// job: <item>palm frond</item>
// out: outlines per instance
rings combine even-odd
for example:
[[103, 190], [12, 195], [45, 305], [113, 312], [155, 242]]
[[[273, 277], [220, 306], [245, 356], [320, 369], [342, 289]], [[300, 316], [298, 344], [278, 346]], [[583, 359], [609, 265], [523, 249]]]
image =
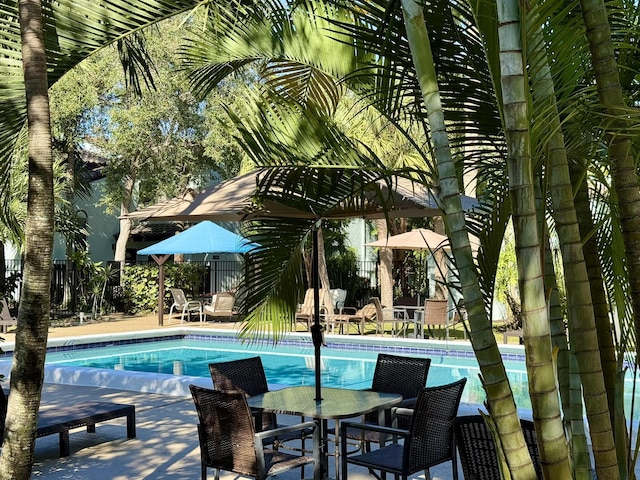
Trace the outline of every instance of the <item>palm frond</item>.
[[244, 293], [246, 316], [240, 335], [245, 339], [273, 337], [275, 343], [287, 332], [291, 331], [296, 307], [302, 297], [305, 286], [302, 264], [302, 250], [315, 221], [311, 220], [295, 219], [291, 220], [282, 219], [262, 221], [246, 222], [243, 227], [243, 236], [261, 247], [250, 253], [245, 262], [245, 278], [239, 289]]

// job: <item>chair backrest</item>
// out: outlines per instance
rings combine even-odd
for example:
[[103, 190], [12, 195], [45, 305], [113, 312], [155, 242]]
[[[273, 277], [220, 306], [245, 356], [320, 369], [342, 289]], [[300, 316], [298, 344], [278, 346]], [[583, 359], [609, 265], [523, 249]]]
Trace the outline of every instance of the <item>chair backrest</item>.
[[12, 315], [10, 310], [6, 298], [1, 298], [3, 299], [0, 299], [2, 307], [1, 311], [0, 312], [0, 319], [6, 321], [16, 320], [14, 319], [16, 318]]
[[198, 429], [202, 461], [207, 466], [254, 477], [258, 475], [258, 465], [254, 445], [255, 432], [251, 413], [247, 403], [245, 394], [240, 391], [227, 391], [213, 390], [191, 385], [189, 385], [199, 419]]
[[186, 295], [185, 295], [183, 290], [178, 288], [171, 288], [170, 290], [173, 297], [174, 301], [177, 305], [185, 305], [187, 302]]
[[[240, 391], [244, 393], [248, 396], [255, 396], [266, 392], [269, 390], [265, 372], [260, 356], [256, 356], [243, 359], [208, 364], [213, 383], [215, 389], [223, 391]], [[277, 425], [277, 419], [275, 414], [271, 413], [264, 413], [262, 416], [262, 430], [275, 428]]]
[[[424, 388], [419, 393], [411, 420], [410, 433], [403, 452], [403, 464], [408, 471], [412, 472], [423, 470], [448, 460], [454, 460], [455, 454], [453, 421], [456, 417], [460, 401], [467, 379], [462, 378], [450, 384]], [[457, 467], [454, 461], [454, 469]]]
[[259, 356], [242, 359], [223, 362], [218, 362], [209, 364], [209, 368], [213, 383], [214, 389], [224, 391], [243, 391], [247, 396], [252, 396], [264, 393], [268, 391], [268, 384], [262, 362]]
[[448, 320], [448, 300], [444, 299], [426, 299], [424, 306], [424, 325], [446, 325]]
[[375, 315], [375, 319], [378, 323], [383, 321], [383, 310], [380, 301], [378, 297], [371, 297], [369, 305], [373, 305], [374, 309], [371, 313], [366, 316], [369, 320], [373, 320]]
[[[458, 451], [461, 465], [465, 479], [492, 480], [501, 480], [500, 469], [493, 436], [482, 415], [470, 415], [456, 418], [454, 424], [455, 443]], [[543, 479], [535, 431], [532, 421], [521, 420], [522, 427], [526, 443], [538, 477]]]
[[416, 398], [421, 390], [426, 385], [431, 359], [427, 358], [402, 356], [379, 353], [377, 359], [373, 377], [371, 389], [376, 392], [401, 394], [404, 399]]
[[336, 309], [340, 309], [344, 307], [345, 299], [346, 301], [347, 291], [343, 289], [330, 289], [330, 293], [333, 305]]
[[221, 292], [216, 295], [216, 300], [214, 310], [216, 312], [232, 312], [234, 307], [235, 301], [235, 297], [232, 293], [228, 292]]
[[[314, 315], [314, 289], [306, 289], [305, 296], [303, 302], [300, 307], [297, 313], [308, 315]], [[320, 289], [319, 292], [320, 307], [325, 306], [330, 308], [333, 313], [331, 295], [324, 289]]]

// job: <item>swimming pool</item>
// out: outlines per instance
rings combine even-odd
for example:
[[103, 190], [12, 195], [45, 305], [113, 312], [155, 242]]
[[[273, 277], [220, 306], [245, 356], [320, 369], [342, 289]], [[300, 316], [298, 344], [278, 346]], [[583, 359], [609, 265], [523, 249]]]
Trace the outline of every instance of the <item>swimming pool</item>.
[[[315, 380], [313, 350], [308, 334], [291, 334], [276, 346], [256, 343], [245, 345], [237, 339], [235, 333], [227, 330], [211, 330], [204, 334], [201, 330], [188, 326], [139, 332], [50, 339], [45, 368], [45, 382], [52, 383], [95, 386], [179, 396], [189, 396], [188, 384], [194, 383], [206, 387], [212, 386], [207, 363], [261, 354], [268, 380], [272, 388], [288, 385], [313, 385]], [[393, 338], [326, 335], [328, 348], [322, 348], [322, 385], [356, 389], [370, 386], [378, 352], [432, 358], [427, 385], [445, 384], [464, 376], [469, 378], [461, 401], [473, 404], [483, 404], [485, 396], [478, 377], [479, 369], [469, 342], [453, 341], [449, 342]], [[522, 346], [500, 345], [501, 351], [519, 409], [531, 409]], [[3, 344], [4, 354], [0, 354], [0, 373], [9, 377], [13, 344]], [[625, 402], [628, 408], [631, 402], [631, 379], [625, 387]]]
[[[47, 354], [47, 365], [71, 368], [128, 372], [145, 372], [164, 376], [198, 377], [211, 386], [208, 363], [232, 360], [257, 355], [262, 357], [267, 379], [272, 388], [300, 385], [314, 385], [315, 381], [313, 347], [305, 341], [283, 342], [277, 345], [254, 343], [247, 345], [230, 338], [187, 335], [181, 338], [124, 345], [120, 344], [81, 349], [65, 349]], [[358, 389], [370, 387], [378, 352], [385, 351], [390, 353], [429, 357], [432, 361], [428, 377], [428, 385], [441, 385], [463, 377], [469, 378], [463, 397], [465, 403], [484, 403], [485, 396], [478, 378], [479, 369], [474, 356], [467, 351], [412, 347], [385, 344], [370, 345], [342, 344], [329, 342], [327, 348], [322, 348], [322, 386]], [[519, 390], [518, 407], [527, 409], [531, 407], [526, 390], [526, 374], [523, 361], [507, 361], [506, 365], [513, 384], [525, 386]]]

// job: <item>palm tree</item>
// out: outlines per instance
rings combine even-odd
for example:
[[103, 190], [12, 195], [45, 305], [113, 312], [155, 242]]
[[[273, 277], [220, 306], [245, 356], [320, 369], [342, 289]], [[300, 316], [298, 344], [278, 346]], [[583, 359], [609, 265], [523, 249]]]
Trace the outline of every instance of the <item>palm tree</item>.
[[[53, 167], [48, 96], [48, 88], [62, 75], [89, 54], [144, 26], [193, 8], [200, 2], [188, 1], [141, 2], [107, 1], [99, 5], [88, 1], [63, 1], [50, 5], [50, 9], [43, 11], [39, 0], [2, 3], [3, 16], [0, 24], [5, 40], [1, 48], [5, 60], [0, 76], [3, 117], [0, 123], [0, 169], [7, 173], [23, 124], [27, 121], [29, 140], [29, 187], [27, 211], [25, 258], [22, 296], [19, 309], [15, 351], [11, 377], [11, 389], [3, 447], [0, 459], [0, 477], [8, 479], [28, 479], [31, 472], [37, 415], [42, 387], [49, 318], [49, 294], [54, 224]], [[136, 63], [135, 56], [127, 59], [131, 79], [136, 79], [140, 63]], [[135, 49], [123, 45], [122, 53], [135, 53]], [[119, 11], [136, 12], [131, 16], [121, 16]], [[5, 187], [10, 178], [4, 174], [1, 181]], [[76, 12], [84, 12], [82, 16], [76, 16]]]
[[[24, 0], [19, 2], [19, 13], [24, 74], [27, 112], [29, 135], [29, 196], [27, 210], [25, 258], [23, 278], [24, 284], [18, 316], [18, 326], [11, 378], [11, 397], [7, 409], [7, 418], [20, 418], [21, 422], [8, 422], [5, 431], [6, 442], [0, 457], [0, 470], [3, 478], [26, 479], [30, 477], [32, 463], [33, 435], [37, 427], [37, 413], [41, 394], [44, 371], [44, 354], [48, 328], [50, 277], [50, 266], [52, 262], [54, 216], [53, 205], [53, 159], [51, 141], [46, 58], [40, 0]], [[42, 352], [37, 358], [33, 352]]]
[[[474, 18], [478, 19], [478, 27], [482, 33], [482, 41], [487, 42], [491, 42], [491, 48], [487, 48], [484, 52], [486, 56], [485, 60], [487, 68], [486, 72], [493, 72], [493, 78], [500, 78], [499, 71], [499, 62], [496, 55], [497, 51], [497, 34], [498, 30], [497, 23], [497, 13], [493, 15], [487, 14], [492, 11], [490, 7], [483, 3], [474, 4], [476, 8], [474, 16], [470, 9], [461, 3], [454, 3], [452, 9], [455, 9], [451, 17], [455, 16], [456, 21], [464, 25], [464, 20], [468, 21], [468, 27], [464, 32], [468, 37], [463, 36], [454, 28], [457, 34], [452, 34], [450, 30], [446, 30], [447, 35], [443, 36], [449, 38], [455, 38], [448, 46], [452, 49], [447, 52], [447, 40], [438, 36], [434, 42], [437, 46], [432, 60], [428, 60], [422, 63], [430, 64], [435, 64], [438, 75], [430, 74], [421, 77], [420, 80], [426, 79], [430, 84], [431, 90], [426, 90], [433, 96], [437, 95], [438, 91], [438, 87], [445, 92], [442, 96], [449, 102], [453, 101], [454, 108], [445, 109], [445, 121], [438, 120], [440, 126], [447, 126], [438, 130], [434, 130], [434, 125], [427, 124], [425, 120], [427, 116], [426, 112], [430, 113], [439, 111], [439, 107], [423, 109], [421, 107], [421, 102], [407, 100], [417, 98], [416, 90], [419, 94], [419, 86], [423, 85], [422, 81], [416, 80], [411, 69], [413, 67], [407, 63], [408, 54], [406, 45], [393, 41], [399, 38], [404, 38], [404, 33], [401, 29], [401, 22], [398, 20], [397, 11], [388, 7], [384, 1], [377, 4], [373, 2], [363, 2], [358, 4], [357, 8], [352, 12], [356, 20], [342, 14], [331, 11], [340, 21], [335, 21], [330, 27], [326, 27], [328, 17], [330, 16], [326, 7], [319, 6], [314, 4], [312, 11], [324, 17], [319, 20], [324, 27], [324, 32], [328, 32], [327, 37], [337, 37], [344, 40], [347, 36], [351, 42], [355, 42], [358, 47], [357, 51], [358, 55], [353, 54], [359, 69], [354, 70], [342, 78], [342, 84], [353, 89], [353, 91], [360, 94], [365, 97], [382, 112], [390, 118], [397, 119], [404, 115], [407, 116], [414, 115], [410, 118], [415, 122], [424, 126], [424, 130], [428, 136], [427, 138], [433, 138], [446, 130], [453, 131], [460, 134], [460, 136], [448, 134], [453, 146], [454, 159], [456, 155], [461, 158], [465, 155], [464, 149], [465, 145], [469, 145], [470, 141], [473, 146], [475, 151], [467, 155], [469, 159], [477, 159], [479, 155], [483, 155], [487, 169], [480, 174], [480, 185], [482, 189], [491, 187], [496, 199], [504, 200], [499, 198], [503, 188], [500, 183], [491, 179], [490, 172], [498, 170], [490, 164], [492, 160], [499, 160], [501, 155], [498, 150], [494, 150], [497, 154], [492, 156], [492, 149], [491, 142], [494, 142], [494, 147], [502, 143], [496, 129], [492, 132], [490, 129], [491, 123], [487, 123], [487, 116], [485, 111], [478, 124], [482, 126], [482, 133], [478, 132], [469, 126], [469, 119], [473, 114], [473, 112], [480, 112], [482, 107], [488, 107], [487, 98], [496, 98], [498, 106], [502, 105], [502, 99], [506, 91], [511, 98], [514, 91], [524, 90], [519, 88], [514, 89], [509, 85], [493, 84], [494, 92], [488, 89], [488, 95], [482, 98], [481, 94], [477, 94], [477, 90], [480, 85], [484, 86], [491, 85], [487, 77], [482, 78], [485, 83], [480, 82], [472, 83], [473, 82], [465, 83], [467, 76], [471, 79], [478, 78], [472, 74], [460, 64], [465, 63], [477, 68], [480, 65], [485, 65], [485, 63], [478, 61], [478, 57], [474, 57], [471, 50], [465, 51], [466, 56], [462, 62], [456, 54], [452, 45], [459, 50], [461, 43], [467, 42], [472, 43], [471, 38], [475, 38], [479, 45], [478, 36], [474, 37], [476, 31], [473, 27], [474, 22], [469, 19]], [[227, 35], [221, 36], [221, 48], [213, 50], [211, 54], [207, 54], [204, 47], [198, 47], [197, 54], [191, 57], [192, 65], [196, 67], [194, 71], [194, 79], [197, 83], [199, 88], [205, 90], [210, 87], [230, 69], [230, 65], [243, 65], [255, 58], [261, 58], [268, 66], [270, 62], [276, 65], [278, 60], [273, 60], [286, 58], [287, 70], [280, 70], [277, 81], [278, 88], [281, 93], [286, 90], [287, 83], [291, 81], [291, 86], [296, 86], [295, 92], [305, 92], [314, 91], [313, 88], [300, 88], [300, 72], [313, 72], [314, 69], [322, 69], [322, 63], [317, 55], [312, 59], [305, 55], [305, 52], [301, 49], [292, 48], [292, 39], [288, 36], [287, 32], [295, 31], [299, 33], [304, 32], [301, 36], [300, 40], [305, 44], [308, 40], [303, 34], [308, 34], [310, 38], [310, 42], [316, 45], [322, 44], [322, 35], [321, 31], [311, 28], [291, 28], [285, 24], [284, 27], [278, 23], [280, 28], [267, 28], [268, 21], [272, 18], [280, 19], [285, 18], [289, 21], [293, 18], [301, 18], [305, 16], [298, 11], [291, 16], [274, 14], [270, 15], [261, 15], [254, 25], [248, 21], [236, 23], [229, 21], [229, 28], [225, 31]], [[523, 111], [519, 121], [521, 122], [530, 123], [529, 118], [536, 118], [536, 121], [530, 121], [536, 126], [540, 125], [539, 130], [541, 137], [535, 137], [535, 145], [520, 152], [514, 150], [510, 151], [510, 158], [522, 158], [523, 162], [514, 162], [510, 171], [510, 180], [515, 181], [516, 177], [524, 172], [528, 179], [528, 187], [525, 189], [520, 189], [517, 183], [511, 183], [515, 190], [525, 192], [533, 198], [532, 192], [539, 188], [539, 184], [534, 183], [534, 172], [540, 167], [541, 163], [536, 160], [534, 165], [530, 157], [533, 151], [537, 152], [542, 151], [549, 146], [548, 138], [553, 138], [548, 136], [549, 125], [557, 125], [555, 130], [561, 128], [562, 123], [558, 122], [550, 124], [546, 121], [545, 115], [549, 115], [549, 108], [543, 109], [542, 114], [536, 111], [536, 115], [541, 115], [538, 117], [534, 117], [533, 114]], [[583, 352], [581, 371], [583, 375], [588, 372], [601, 370], [600, 361], [597, 357], [588, 353], [598, 350], [598, 340], [593, 334], [593, 313], [587, 315], [586, 320], [581, 319], [580, 316], [576, 315], [578, 308], [583, 309], [592, 309], [591, 305], [592, 301], [587, 297], [590, 295], [583, 290], [576, 289], [572, 286], [571, 288], [575, 290], [572, 293], [570, 319], [573, 325], [579, 326], [576, 330], [585, 330], [590, 332], [587, 337], [577, 337], [573, 339], [573, 343], [581, 343], [577, 346], [577, 350]], [[562, 447], [564, 440], [562, 432], [562, 427], [558, 427], [559, 409], [556, 401], [556, 405], [549, 411], [542, 413], [542, 417], [549, 418], [555, 418], [556, 420], [543, 422], [550, 427], [546, 432], [540, 421], [538, 426], [542, 432], [544, 438], [554, 440], [551, 442], [544, 442], [549, 446], [558, 444], [561, 448], [548, 448], [546, 453], [550, 456], [546, 460], [552, 459], [551, 464], [555, 463], [562, 472], [563, 475], [567, 473], [567, 464], [566, 460], [567, 456], [566, 449]], [[548, 342], [550, 345], [549, 329], [546, 325], [548, 320], [544, 312], [546, 309], [546, 299], [539, 293], [545, 292], [545, 288], [537, 288], [538, 293], [532, 296], [529, 294], [526, 295], [526, 307], [532, 311], [538, 311], [535, 318], [531, 312], [529, 315], [527, 340], [528, 338], [528, 350], [535, 350], [534, 340], [531, 334], [534, 332], [543, 334], [539, 338], [541, 346]], [[508, 208], [508, 202], [500, 201], [495, 203], [494, 209], [490, 210], [490, 214], [483, 217], [484, 223], [483, 227], [485, 231], [483, 232], [473, 224], [468, 224], [468, 226], [459, 230], [459, 235], [451, 226], [452, 224], [459, 225], [464, 225], [464, 222], [456, 222], [447, 215], [446, 220], [448, 223], [449, 233], [452, 239], [455, 251], [456, 245], [464, 245], [460, 241], [464, 242], [463, 237], [467, 236], [466, 228], [468, 228], [475, 232], [483, 234], [482, 237], [487, 239], [487, 224], [492, 227], [491, 231], [498, 232], [502, 231], [500, 225], [505, 225], [503, 212]], [[538, 265], [537, 270], [532, 277], [532, 281], [539, 284], [542, 277], [541, 263], [540, 261], [542, 248], [540, 247], [545, 244], [539, 240], [544, 237], [541, 232], [547, 230], [541, 230], [537, 232], [535, 228], [530, 230], [523, 230], [524, 236], [520, 236], [522, 240], [521, 245], [535, 240], [539, 244], [534, 248], [530, 248], [527, 253], [529, 255], [523, 255], [524, 250], [521, 249], [520, 263], [534, 266]], [[605, 470], [599, 470], [603, 475], [611, 462], [610, 463], [611, 448], [611, 425], [606, 423], [600, 423], [601, 417], [590, 416], [590, 420], [598, 423], [599, 425], [594, 424], [595, 429], [602, 432], [602, 435], [595, 441], [603, 443], [597, 447], [599, 451], [599, 462]], [[454, 184], [459, 182], [460, 168], [461, 163], [457, 162], [452, 162], [445, 157], [450, 154], [444, 153], [442, 157], [444, 160], [442, 165], [453, 165], [457, 168], [441, 171], [439, 168], [437, 173], [432, 170], [429, 174], [431, 176], [427, 181], [431, 182], [431, 177], [439, 177], [440, 187], [440, 191], [455, 192], [458, 187]], [[571, 249], [576, 247], [575, 227], [571, 227], [575, 229], [572, 232], [573, 237], [566, 236], [563, 231], [561, 240], [564, 250], [564, 257], [567, 267], [576, 269], [568, 271], [578, 272], [574, 277], [573, 275], [571, 281], [585, 278], [584, 274], [585, 270], [584, 262], [578, 262], [574, 265], [571, 264], [575, 257], [572, 257]], [[270, 143], [259, 136], [264, 136], [264, 132], [259, 133], [255, 130], [251, 133], [251, 127], [245, 123], [246, 127], [244, 133], [245, 145], [248, 150], [253, 150], [253, 155], [257, 157], [259, 152], [263, 157], [265, 151], [274, 146], [269, 144]], [[583, 377], [586, 384], [585, 391], [599, 392], [591, 398], [598, 397], [598, 403], [604, 398], [602, 394], [604, 390], [602, 386], [602, 374], [598, 372], [595, 376]], [[448, 10], [443, 6], [439, 4], [427, 12], [438, 12], [430, 15], [427, 25], [437, 25], [436, 29], [441, 30], [457, 23], [455, 21], [450, 23], [442, 22], [443, 12]], [[485, 293], [491, 291], [491, 282], [486, 280], [492, 276], [490, 275], [485, 277], [484, 273], [491, 272], [491, 268], [488, 269], [484, 268], [492, 263], [483, 259], [481, 261], [480, 270], [483, 274], [470, 283], [474, 283], [481, 286]], [[553, 392], [556, 387], [547, 381], [554, 376], [549, 371], [551, 364], [551, 353], [548, 347], [540, 358], [544, 363], [546, 371], [546, 385], [540, 384], [544, 391], [548, 385], [550, 387], [549, 392]], [[250, 52], [242, 52], [242, 49], [231, 47], [239, 45], [246, 44], [241, 39], [242, 33], [250, 32], [250, 37], [254, 39], [259, 38], [260, 40], [255, 42], [254, 46]], [[524, 72], [521, 73], [519, 81], [521, 86], [528, 82], [535, 84], [539, 79], [537, 76], [536, 69], [532, 67], [533, 75], [529, 78], [523, 79]], [[533, 49], [537, 47], [538, 51], [534, 51], [540, 58], [540, 53], [544, 54], [545, 50], [545, 43], [541, 41], [535, 41], [536, 37], [535, 34], [532, 38]], [[446, 146], [446, 142], [433, 142], [434, 148], [435, 158], [441, 159], [439, 148], [443, 151], [450, 149]], [[566, 173], [562, 176], [554, 177], [555, 185], [557, 185], [556, 192], [560, 192], [560, 188], [566, 188]], [[526, 210], [521, 210], [526, 216], [531, 216], [538, 217], [538, 212], [536, 206], [529, 203]], [[272, 32], [276, 32], [276, 36], [280, 35], [283, 40], [282, 42], [269, 42], [264, 39], [264, 35], [268, 34], [270, 36]], [[204, 77], [204, 72], [215, 72], [218, 77], [214, 79], [214, 83], [208, 83]], [[563, 68], [563, 63], [558, 61], [557, 55], [552, 64], [557, 71], [569, 70], [569, 68]], [[290, 158], [295, 159], [296, 162], [305, 162], [303, 156], [299, 152], [291, 152]], [[534, 20], [547, 23], [550, 17], [547, 15], [539, 14]], [[564, 208], [560, 202], [564, 202], [562, 196], [558, 196], [554, 193], [554, 197], [558, 202], [556, 207], [560, 210]], [[521, 198], [514, 192], [514, 199], [517, 200], [516, 211], [519, 212], [520, 205], [524, 205]], [[334, 56], [334, 65], [337, 64], [343, 67], [354, 64], [353, 62], [345, 61], [336, 61]], [[380, 59], [380, 63], [373, 63], [370, 56], [362, 52], [372, 53]], [[488, 322], [478, 322], [476, 331], [482, 328], [487, 329]], [[556, 110], [555, 117], [551, 113], [552, 120], [557, 120], [558, 116], [564, 114], [564, 110]], [[393, 55], [385, 55], [386, 51], [383, 50], [385, 42], [390, 46], [388, 51], [394, 51]], [[334, 68], [332, 69], [326, 69], [325, 73], [334, 75], [339, 69]], [[517, 135], [517, 129], [509, 128], [509, 136], [506, 138], [513, 138], [512, 133]], [[324, 162], [319, 161], [317, 156], [313, 157], [315, 166], [319, 166]], [[279, 152], [289, 151], [284, 145], [278, 144]], [[549, 35], [551, 31], [561, 31], [557, 27], [553, 30], [549, 27], [544, 34]], [[470, 294], [470, 298], [465, 298], [466, 302], [475, 301], [476, 296]], [[572, 56], [568, 55], [565, 57], [561, 57], [562, 60], [573, 61]], [[483, 241], [483, 247], [490, 251], [490, 244]], [[282, 118], [280, 117], [263, 115], [260, 119], [273, 118]], [[483, 138], [488, 141], [484, 144], [475, 140], [478, 138]], [[521, 105], [528, 101], [527, 97], [519, 99]], [[562, 163], [555, 163], [554, 169], [562, 168]], [[227, 24], [223, 21], [222, 23], [216, 23], [218, 27], [222, 26], [226, 28]], [[531, 27], [534, 33], [541, 27], [534, 25]], [[428, 39], [422, 39], [420, 45], [423, 48]], [[584, 92], [574, 88], [575, 95], [579, 95]], [[554, 82], [559, 80], [557, 72], [554, 72]], [[464, 273], [464, 262], [460, 262], [458, 269], [462, 268]], [[484, 315], [478, 307], [477, 311], [480, 318]], [[213, 65], [224, 66], [227, 70], [225, 71]], [[452, 64], [445, 64], [448, 58], [452, 59]], [[428, 155], [425, 155], [425, 163], [429, 165]], [[467, 125], [461, 119], [467, 115]], [[242, 20], [250, 18], [250, 16], [248, 12]], [[455, 213], [455, 205], [448, 211]], [[610, 335], [610, 332], [602, 331], [602, 335]], [[329, 163], [328, 157], [324, 156], [323, 161]], [[503, 111], [502, 115], [505, 120], [505, 125], [507, 116]], [[469, 92], [474, 88], [477, 88], [473, 95]], [[395, 62], [396, 71], [390, 67]], [[580, 291], [583, 293], [575, 296], [573, 294]], [[563, 92], [567, 91], [567, 87], [563, 85]], [[458, 99], [458, 108], [456, 111], [455, 104]], [[265, 160], [262, 164], [268, 164], [270, 160]], [[561, 223], [566, 221], [561, 219], [561, 217], [557, 217]], [[609, 378], [611, 374], [611, 369], [607, 370]], [[518, 463], [509, 462], [512, 467]], [[568, 96], [575, 101], [576, 96]], [[529, 228], [526, 221], [522, 225]], [[349, 44], [346, 40], [340, 45]], [[404, 6], [409, 8], [410, 4], [405, 3]], [[219, 36], [222, 29], [216, 31]], [[449, 86], [455, 83], [455, 89]], [[361, 72], [365, 72], [369, 75], [367, 77]], [[577, 72], [585, 73], [578, 68]], [[448, 76], [447, 72], [455, 72]], [[459, 105], [464, 105], [464, 108], [460, 109]], [[422, 172], [423, 178], [428, 176]], [[576, 72], [575, 67], [570, 73]], [[566, 199], [566, 189], [563, 197]], [[375, 29], [384, 25], [384, 29], [381, 28]], [[570, 42], [567, 42], [568, 45], [574, 45]], [[496, 165], [501, 168], [498, 161]], [[443, 185], [451, 188], [445, 189]], [[526, 281], [526, 276], [521, 278]], [[313, 17], [309, 13], [308, 18]], [[546, 132], [542, 129], [546, 126]], [[437, 165], [441, 165], [440, 159]], [[475, 329], [472, 323], [472, 331]], [[294, 63], [300, 64], [296, 67]], [[384, 69], [382, 65], [389, 68]], [[487, 92], [487, 90], [483, 90], [482, 93]], [[543, 137], [546, 133], [547, 139]], [[316, 101], [319, 105], [322, 102]], [[425, 75], [423, 71], [420, 75]], [[564, 103], [561, 108], [565, 108]], [[465, 250], [463, 246], [460, 250]], [[484, 295], [485, 300], [488, 295]], [[234, 16], [233, 21], [237, 20]], [[417, 62], [414, 62], [418, 68]], [[334, 164], [332, 168], [337, 167]], [[269, 71], [268, 67], [265, 71]], [[475, 132], [477, 136], [473, 136]], [[482, 306], [482, 302], [478, 303]], [[473, 323], [473, 315], [471, 321]], [[224, 12], [222, 16], [224, 19]], [[561, 46], [565, 44], [558, 44]], [[462, 134], [463, 131], [466, 135]], [[497, 116], [495, 118], [501, 118]]]

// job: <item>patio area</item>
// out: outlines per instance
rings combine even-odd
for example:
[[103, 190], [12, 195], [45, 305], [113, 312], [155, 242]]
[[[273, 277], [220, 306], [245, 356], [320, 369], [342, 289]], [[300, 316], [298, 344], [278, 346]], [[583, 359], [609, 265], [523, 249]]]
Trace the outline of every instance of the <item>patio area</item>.
[[[101, 388], [46, 384], [43, 394], [43, 402], [52, 401], [69, 403], [92, 400], [134, 404], [136, 408], [137, 438], [127, 439], [124, 433], [124, 420], [120, 419], [102, 423], [97, 426], [96, 433], [89, 434], [82, 428], [72, 431], [70, 438], [70, 456], [59, 458], [57, 436], [39, 438], [36, 442], [35, 459], [32, 477], [49, 479], [124, 480], [136, 479], [177, 480], [199, 478], [200, 466], [200, 455], [196, 431], [197, 417], [191, 397], [175, 397]], [[433, 480], [451, 479], [450, 463], [431, 469]], [[360, 480], [373, 477], [364, 471], [353, 468], [348, 478]], [[277, 477], [286, 480], [299, 480], [299, 472], [295, 470]], [[234, 474], [222, 472], [221, 478], [228, 480], [239, 477]], [[298, 421], [292, 417], [288, 420]], [[307, 476], [312, 475], [309, 469]], [[213, 469], [210, 474], [213, 479]]]
[[[96, 433], [87, 433], [84, 427], [72, 430], [70, 436], [70, 457], [59, 457], [58, 437], [54, 435], [37, 439], [32, 478], [61, 479], [114, 480], [135, 479], [174, 480], [200, 478], [200, 454], [196, 430], [197, 416], [191, 397], [177, 397], [105, 388], [55, 384], [45, 384], [42, 403], [52, 402], [69, 404], [86, 401], [100, 401], [133, 404], [136, 408], [136, 438], [126, 439], [125, 420], [121, 418], [97, 424]], [[50, 328], [49, 338], [159, 329], [156, 315], [140, 317], [112, 317], [110, 321], [90, 322], [81, 325]], [[240, 324], [233, 322], [190, 322], [188, 326], [206, 329], [212, 327], [234, 329]], [[450, 462], [431, 469], [431, 475], [434, 480], [452, 479]], [[349, 478], [357, 480], [374, 478], [361, 468], [351, 468]], [[461, 405], [460, 414], [475, 414], [477, 406]], [[283, 480], [299, 479], [299, 472], [295, 470], [279, 476]], [[297, 417], [281, 415], [283, 423], [300, 421]], [[13, 331], [3, 335], [5, 342], [13, 342], [15, 337]], [[223, 472], [221, 477], [227, 480], [238, 478], [235, 474]], [[165, 329], [180, 325], [176, 318], [169, 326], [165, 315]], [[310, 469], [305, 476], [311, 477]], [[414, 478], [425, 478], [422, 474]]]

